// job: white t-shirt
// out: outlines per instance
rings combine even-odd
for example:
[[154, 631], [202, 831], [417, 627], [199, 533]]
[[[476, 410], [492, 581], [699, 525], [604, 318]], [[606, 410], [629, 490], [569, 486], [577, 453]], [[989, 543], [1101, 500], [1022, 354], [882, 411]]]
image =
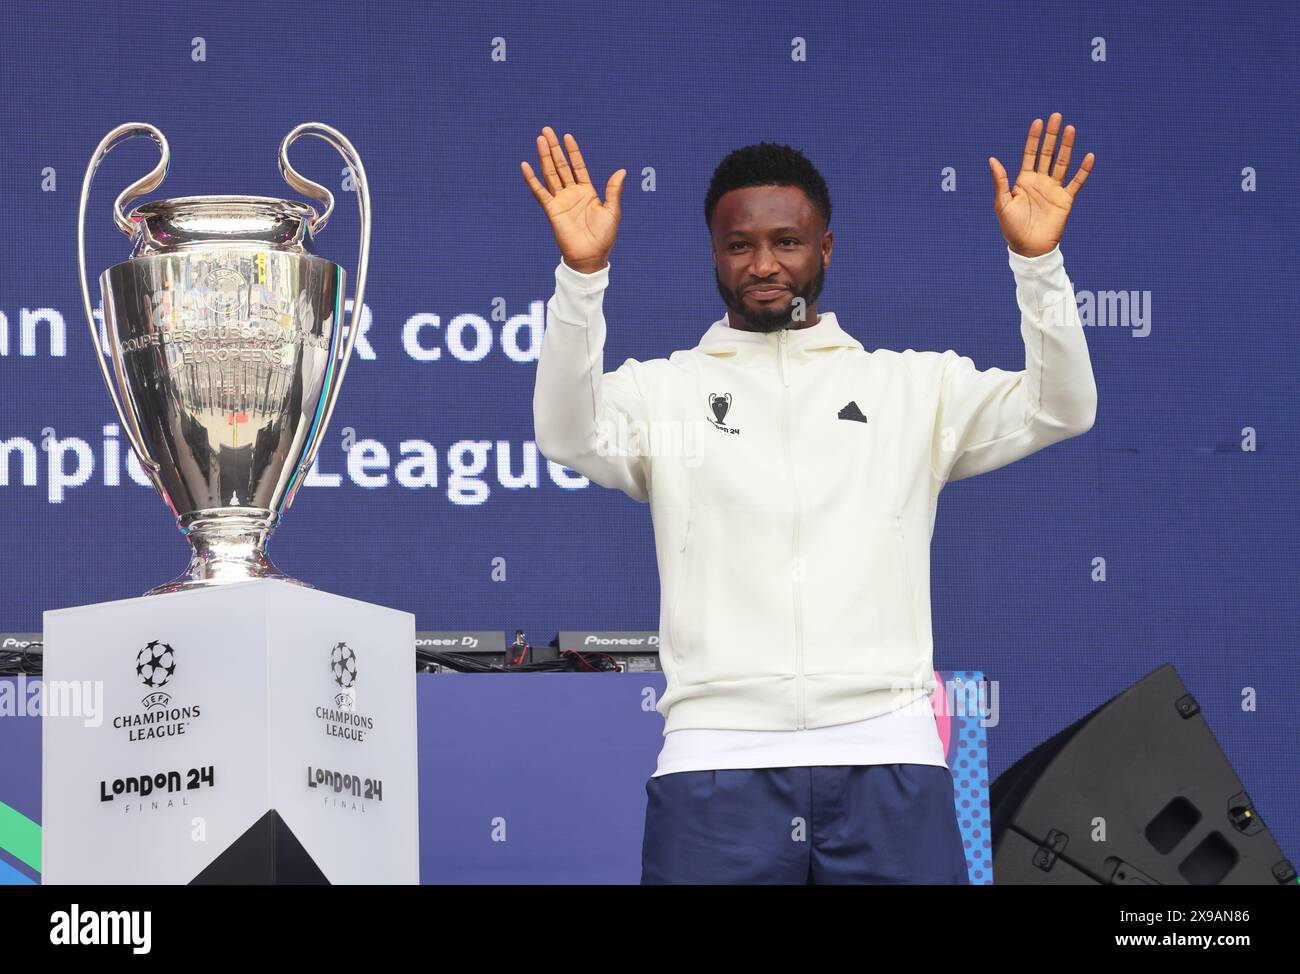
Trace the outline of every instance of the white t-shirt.
[[927, 706], [906, 706], [879, 716], [844, 724], [794, 731], [763, 731], [685, 728], [666, 733], [654, 777], [684, 771], [785, 767], [911, 763], [948, 767], [932, 710]]

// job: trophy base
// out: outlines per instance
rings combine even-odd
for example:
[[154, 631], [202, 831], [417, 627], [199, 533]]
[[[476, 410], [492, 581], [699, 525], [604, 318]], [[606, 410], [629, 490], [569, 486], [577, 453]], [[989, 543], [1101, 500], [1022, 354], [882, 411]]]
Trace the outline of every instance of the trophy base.
[[[415, 617], [408, 613], [294, 585], [257, 580], [157, 599], [139, 598], [55, 610], [44, 614], [45, 665], [37, 767], [42, 768], [41, 827], [33, 847], [46, 885], [299, 884], [415, 884], [419, 878]], [[0, 799], [11, 800], [13, 757], [0, 737]], [[0, 838], [13, 837], [13, 814], [0, 805]]]
[[178, 519], [180, 530], [189, 540], [193, 549], [191, 560], [185, 572], [173, 580], [149, 590], [144, 596], [166, 594], [208, 588], [257, 579], [272, 579], [312, 589], [312, 584], [284, 575], [266, 556], [266, 544], [277, 523], [278, 515], [268, 509], [230, 507], [189, 512]]

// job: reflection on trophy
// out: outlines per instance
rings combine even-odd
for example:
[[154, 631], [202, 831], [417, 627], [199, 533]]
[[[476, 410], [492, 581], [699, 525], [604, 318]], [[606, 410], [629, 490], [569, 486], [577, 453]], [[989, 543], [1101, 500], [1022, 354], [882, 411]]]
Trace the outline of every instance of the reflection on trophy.
[[[133, 241], [130, 259], [109, 268], [100, 276], [108, 354], [96, 356], [122, 427], [140, 463], [175, 514], [194, 551], [182, 576], [147, 593], [156, 594], [255, 578], [288, 579], [266, 558], [266, 542], [311, 467], [337, 399], [357, 335], [356, 318], [363, 302], [370, 234], [370, 205], [365, 171], [351, 143], [337, 130], [318, 123], [300, 124], [283, 139], [279, 151], [280, 172], [294, 189], [324, 204], [322, 213], [301, 202], [249, 196], [198, 196], [148, 202], [124, 213], [125, 204], [161, 184], [170, 162], [168, 142], [158, 129], [146, 123], [127, 123], [109, 131], [93, 154], [83, 183], [78, 224], [79, 269], [83, 300], [96, 350], [100, 348], [86, 275], [85, 216], [93, 173], [110, 150], [133, 136], [147, 135], [160, 147], [161, 159], [153, 171], [122, 192], [113, 207], [116, 226]], [[312, 253], [311, 240], [325, 228], [335, 204], [330, 191], [298, 174], [286, 159], [289, 146], [304, 134], [322, 138], [341, 153], [354, 176], [360, 216], [360, 246], [349, 328], [341, 329], [345, 274], [340, 266]]]

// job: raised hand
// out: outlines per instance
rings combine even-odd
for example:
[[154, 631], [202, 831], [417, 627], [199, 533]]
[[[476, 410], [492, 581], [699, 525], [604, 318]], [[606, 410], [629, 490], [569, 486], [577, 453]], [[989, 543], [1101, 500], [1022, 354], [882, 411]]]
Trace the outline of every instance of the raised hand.
[[1070, 183], [1063, 185], [1074, 142], [1074, 126], [1065, 127], [1054, 167], [1052, 161], [1062, 117], [1058, 111], [1050, 116], [1040, 155], [1039, 144], [1043, 126], [1041, 118], [1034, 120], [1029, 130], [1020, 171], [1013, 190], [1009, 190], [1006, 171], [995, 157], [989, 157], [995, 189], [994, 207], [1002, 232], [1012, 250], [1027, 257], [1035, 257], [1050, 252], [1058, 245], [1075, 198], [1092, 168], [1096, 156], [1090, 152], [1085, 156]]
[[571, 167], [552, 127], [546, 126], [537, 140], [539, 162], [546, 182], [544, 187], [527, 162], [521, 162], [523, 177], [547, 215], [565, 264], [582, 273], [591, 273], [604, 267], [612, 250], [621, 213], [620, 200], [626, 169], [620, 169], [611, 175], [606, 186], [606, 201], [602, 203], [596, 192], [575, 138], [566, 132], [565, 141], [572, 163]]

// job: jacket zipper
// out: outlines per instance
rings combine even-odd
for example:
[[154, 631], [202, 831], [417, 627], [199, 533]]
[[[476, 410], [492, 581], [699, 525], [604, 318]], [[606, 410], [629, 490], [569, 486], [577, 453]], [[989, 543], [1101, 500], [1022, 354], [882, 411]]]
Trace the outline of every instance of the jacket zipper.
[[789, 474], [793, 497], [792, 582], [797, 670], [796, 693], [796, 730], [805, 730], [804, 668], [802, 638], [799, 550], [799, 520], [800, 502], [795, 473], [791, 457], [790, 436], [791, 399], [787, 347], [788, 330], [782, 329], [778, 334], [778, 363], [784, 387], [783, 444], [787, 470]]

